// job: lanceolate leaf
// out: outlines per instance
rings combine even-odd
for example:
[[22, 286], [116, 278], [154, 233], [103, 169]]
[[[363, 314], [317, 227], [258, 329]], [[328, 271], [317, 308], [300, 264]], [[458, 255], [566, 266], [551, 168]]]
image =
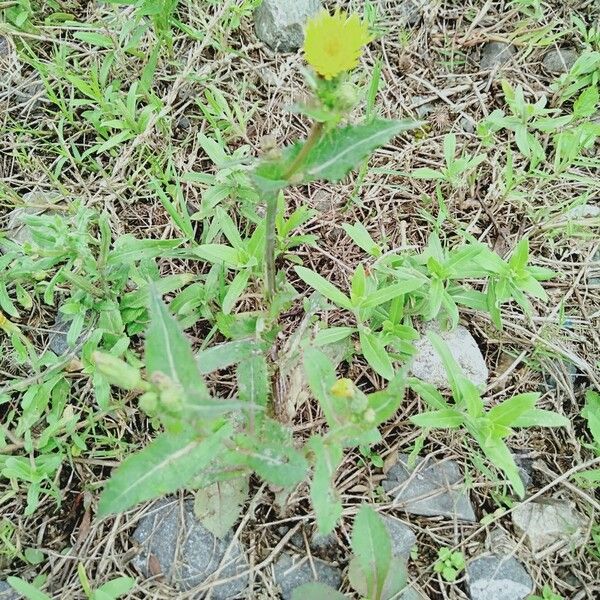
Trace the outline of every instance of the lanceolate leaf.
[[349, 298], [334, 285], [319, 274], [304, 267], [298, 266], [294, 268], [295, 270], [302, 280], [312, 287], [329, 300], [336, 304], [339, 307], [351, 310], [352, 308], [352, 304]]
[[166, 375], [184, 391], [184, 402], [193, 405], [196, 410], [202, 407], [219, 412], [219, 404], [211, 399], [197, 364], [191, 347], [185, 335], [181, 330], [176, 320], [165, 306], [156, 290], [152, 289], [150, 293], [150, 325], [146, 337], [146, 361], [147, 369], [150, 374], [160, 372]]
[[333, 479], [336, 471], [342, 461], [343, 453], [341, 445], [332, 441], [326, 442], [320, 437], [313, 437], [309, 442], [309, 446], [314, 455], [314, 470], [310, 493], [313, 506], [315, 510], [319, 532], [324, 535], [332, 532], [342, 513], [342, 504], [333, 485]]
[[394, 370], [389, 356], [382, 341], [376, 335], [364, 331], [360, 331], [359, 335], [362, 353], [373, 369], [385, 379], [390, 380], [394, 377]]
[[367, 594], [368, 598], [380, 598], [392, 559], [391, 544], [389, 535], [382, 521], [375, 511], [367, 505], [363, 505], [355, 518], [351, 542], [352, 549], [359, 563], [366, 582]]
[[231, 424], [226, 424], [207, 438], [200, 439], [191, 431], [176, 435], [163, 433], [148, 446], [138, 453], [130, 456], [118, 467], [106, 485], [99, 501], [98, 516], [125, 511], [142, 501], [159, 497], [183, 487], [214, 458], [223, 439], [232, 433]]
[[[347, 175], [350, 170], [354, 168], [377, 148], [384, 145], [401, 132], [419, 127], [420, 123], [410, 120], [402, 120], [398, 121], [377, 119], [367, 124], [355, 126], [351, 125], [326, 133], [309, 153], [303, 165], [299, 168], [298, 173], [302, 178], [302, 184], [317, 180], [324, 180], [332, 182], [338, 181]], [[288, 152], [293, 156], [297, 155], [303, 144], [294, 145]]]

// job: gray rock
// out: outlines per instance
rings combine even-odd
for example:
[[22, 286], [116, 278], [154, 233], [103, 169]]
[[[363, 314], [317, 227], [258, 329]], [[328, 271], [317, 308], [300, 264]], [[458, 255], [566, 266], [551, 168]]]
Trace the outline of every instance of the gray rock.
[[518, 452], [513, 452], [514, 459], [519, 471], [519, 476], [522, 482], [525, 489], [527, 489], [532, 482], [533, 474], [533, 459], [526, 456]]
[[410, 513], [427, 516], [444, 516], [466, 521], [473, 522], [477, 520], [467, 492], [464, 489], [464, 480], [460, 469], [456, 463], [449, 460], [438, 462], [427, 459], [417, 458], [414, 471], [410, 471], [407, 465], [409, 455], [401, 454], [397, 463], [387, 472], [387, 477], [382, 483], [385, 490], [394, 495], [394, 505], [399, 506]]
[[[216, 580], [234, 577], [249, 568], [240, 543], [229, 533], [222, 540], [215, 537], [194, 517], [193, 502], [185, 502], [182, 506], [178, 501], [171, 499], [161, 499], [141, 520], [131, 538], [140, 546], [140, 552], [132, 561], [133, 566], [147, 578], [156, 575], [156, 565], [169, 583], [180, 590], [187, 591], [205, 582], [207, 578], [217, 571], [223, 561], [224, 568], [215, 576]], [[216, 600], [227, 600], [239, 594], [247, 587], [248, 578], [246, 574], [211, 588], [212, 598]]]
[[427, 102], [425, 96], [420, 96], [418, 95], [413, 97], [412, 105], [418, 118], [423, 119], [433, 113], [436, 109], [435, 102]]
[[490, 70], [505, 65], [512, 57], [516, 51], [514, 46], [503, 42], [498, 42], [492, 41], [485, 44], [481, 50], [480, 65], [480, 70]]
[[392, 553], [394, 557], [408, 560], [413, 547], [416, 543], [416, 537], [411, 528], [398, 519], [381, 513], [381, 517], [390, 536], [392, 545]]
[[26, 217], [39, 215], [48, 212], [56, 212], [51, 205], [59, 201], [62, 196], [55, 192], [32, 191], [22, 195], [23, 205], [10, 211], [7, 216], [7, 225], [4, 232], [7, 238], [20, 245], [32, 242], [32, 234], [26, 222]]
[[410, 366], [410, 372], [416, 377], [437, 387], [446, 389], [450, 387], [447, 375], [440, 357], [427, 337], [426, 334], [430, 329], [439, 334], [449, 347], [451, 353], [462, 369], [466, 377], [479, 387], [485, 386], [489, 375], [487, 366], [474, 338], [464, 326], [460, 325], [454, 330], [448, 332], [442, 331], [435, 325], [429, 327], [415, 344], [417, 352]]
[[5, 581], [0, 581], [0, 600], [19, 600], [23, 597], [17, 592]]
[[429, 0], [402, 0], [398, 7], [400, 22], [403, 24], [411, 26], [415, 26], [421, 21], [423, 9], [427, 6]]
[[532, 593], [534, 586], [532, 579], [521, 563], [511, 556], [504, 556], [489, 555], [478, 557], [468, 563], [466, 568], [467, 578], [467, 584], [471, 600], [522, 600], [526, 598]]
[[564, 73], [569, 71], [579, 57], [578, 52], [573, 49], [563, 48], [565, 49], [555, 49], [548, 52], [544, 57], [542, 64], [546, 70], [552, 73]]
[[573, 220], [585, 218], [593, 218], [600, 217], [600, 206], [597, 206], [589, 204], [584, 204], [582, 205], [576, 206], [569, 210], [564, 214], [564, 218], [568, 220]]
[[330, 533], [326, 535], [322, 535], [315, 531], [311, 537], [309, 543], [310, 549], [315, 552], [321, 552], [328, 549], [337, 547], [337, 538], [334, 533]]
[[526, 542], [533, 552], [538, 552], [558, 543], [558, 547], [566, 544], [571, 548], [575, 548], [581, 545], [585, 539], [583, 534], [587, 524], [586, 519], [576, 511], [572, 503], [553, 499], [528, 502], [517, 505], [511, 514], [513, 525], [518, 535], [524, 536]]
[[339, 568], [313, 557], [314, 573], [310, 561], [306, 558], [299, 557], [286, 552], [281, 554], [273, 566], [273, 570], [274, 580], [281, 590], [283, 600], [291, 600], [292, 594], [294, 589], [304, 584], [316, 581], [326, 584], [336, 589], [340, 587], [342, 580], [342, 574]]
[[79, 347], [85, 342], [90, 332], [89, 330], [84, 329], [78, 338], [74, 347], [68, 345], [67, 338], [71, 323], [71, 321], [66, 319], [62, 313], [58, 312], [50, 334], [48, 348], [58, 356], [62, 356]]
[[263, 0], [262, 4], [256, 9], [254, 15], [256, 36], [273, 50], [279, 52], [294, 52], [302, 46], [304, 38], [304, 27], [306, 20], [321, 9], [321, 0]]

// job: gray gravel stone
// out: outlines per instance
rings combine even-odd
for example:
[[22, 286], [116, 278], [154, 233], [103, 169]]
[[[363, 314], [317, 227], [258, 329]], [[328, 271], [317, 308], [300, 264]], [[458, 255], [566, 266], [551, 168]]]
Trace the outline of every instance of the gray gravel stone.
[[61, 199], [61, 195], [54, 192], [45, 192], [38, 190], [26, 193], [22, 195], [23, 205], [10, 211], [7, 216], [7, 225], [4, 232], [7, 238], [20, 245], [32, 242], [32, 235], [28, 226], [25, 221], [27, 217], [39, 215], [47, 212], [52, 213], [57, 212], [50, 206]]
[[518, 535], [524, 536], [526, 542], [533, 552], [538, 552], [558, 542], [558, 546], [565, 545], [573, 549], [584, 542], [584, 533], [587, 523], [585, 518], [576, 511], [572, 503], [565, 501], [553, 499], [545, 499], [520, 504], [516, 506], [511, 514], [513, 525]]
[[387, 477], [383, 482], [384, 489], [389, 493], [394, 495], [394, 504], [410, 513], [427, 516], [445, 516], [450, 518], [472, 522], [477, 520], [467, 492], [464, 489], [464, 480], [460, 469], [456, 463], [450, 460], [439, 462], [432, 461], [428, 459], [417, 458], [414, 472], [409, 470], [407, 465], [408, 455], [400, 454], [398, 462], [387, 472]]
[[521, 563], [512, 556], [504, 556], [488, 555], [478, 557], [468, 563], [466, 568], [467, 578], [467, 584], [471, 600], [523, 600], [531, 594], [534, 586], [531, 578]]
[[481, 51], [480, 64], [480, 69], [485, 70], [490, 70], [504, 65], [509, 62], [516, 51], [514, 46], [501, 42], [487, 42], [483, 47]]
[[579, 219], [584, 218], [593, 218], [600, 217], [600, 206], [593, 205], [589, 204], [585, 204], [576, 206], [564, 213], [564, 218], [571, 220]]
[[5, 581], [0, 581], [0, 600], [19, 600], [23, 597], [17, 592]]
[[426, 335], [428, 331], [432, 330], [440, 335], [449, 347], [451, 353], [462, 369], [466, 377], [479, 387], [485, 386], [489, 373], [483, 357], [475, 340], [466, 328], [460, 324], [455, 330], [447, 332], [442, 331], [435, 325], [429, 327], [415, 344], [417, 352], [412, 361], [410, 371], [412, 375], [439, 388], [449, 389], [449, 381], [441, 359]]
[[331, 533], [324, 535], [320, 534], [315, 531], [312, 535], [309, 541], [309, 545], [311, 550], [315, 552], [321, 552], [331, 548], [335, 548], [337, 545], [337, 538], [335, 534]]
[[294, 589], [304, 584], [316, 581], [326, 584], [336, 589], [340, 587], [342, 580], [342, 574], [339, 568], [313, 557], [314, 573], [310, 561], [305, 557], [299, 557], [286, 552], [281, 554], [273, 566], [274, 580], [281, 590], [283, 600], [291, 600], [292, 594]]
[[[71, 322], [64, 317], [62, 313], [58, 312], [50, 334], [48, 348], [58, 356], [62, 356], [75, 349], [70, 347], [67, 342], [67, 337]], [[77, 340], [75, 346], [76, 348], [82, 345], [88, 337], [89, 329], [87, 331], [84, 325], [84, 329]]]
[[555, 49], [548, 52], [544, 57], [542, 63], [544, 68], [548, 71], [554, 73], [564, 73], [569, 71], [578, 58], [578, 54], [577, 50], [565, 48], [566, 49]]
[[382, 514], [381, 516], [387, 530], [390, 535], [392, 546], [392, 553], [394, 557], [401, 558], [408, 560], [411, 550], [416, 543], [416, 537], [411, 528], [399, 520], [388, 515]]
[[[183, 508], [178, 501], [171, 499], [163, 499], [156, 503], [152, 508], [141, 520], [131, 538], [140, 546], [140, 553], [132, 560], [133, 566], [147, 578], [156, 574], [154, 569], [150, 567], [150, 559], [159, 566], [162, 573], [169, 584], [181, 590], [187, 591], [201, 584], [218, 569], [223, 560], [224, 567], [215, 578], [222, 579], [233, 577], [248, 568], [241, 544], [229, 533], [222, 540], [213, 536], [194, 516], [193, 502], [185, 502]], [[228, 600], [235, 597], [247, 587], [248, 581], [247, 575], [221, 584], [212, 588], [212, 597], [216, 600]]]
[[[413, 26], [417, 25], [421, 20], [423, 11], [429, 2], [426, 0], [402, 0], [398, 8], [401, 23], [406, 25]], [[396, 0], [392, 0], [394, 3]]]
[[321, 9], [321, 0], [263, 0], [262, 4], [256, 9], [254, 15], [256, 36], [273, 50], [279, 52], [294, 52], [302, 46], [304, 38], [304, 27], [306, 20]]

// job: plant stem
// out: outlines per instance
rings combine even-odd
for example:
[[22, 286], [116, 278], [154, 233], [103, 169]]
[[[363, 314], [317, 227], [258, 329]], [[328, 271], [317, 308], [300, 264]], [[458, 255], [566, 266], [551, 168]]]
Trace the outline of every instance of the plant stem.
[[266, 228], [265, 251], [265, 273], [266, 295], [267, 302], [271, 302], [275, 294], [276, 285], [275, 280], [276, 273], [275, 266], [276, 219], [278, 192], [272, 192], [267, 196], [266, 213]]
[[284, 175], [284, 179], [289, 180], [295, 174], [299, 167], [303, 164], [304, 160], [315, 145], [319, 140], [323, 131], [324, 124], [320, 122], [315, 122], [312, 127], [309, 135], [304, 145]]
[[[276, 290], [275, 248], [276, 244], [276, 225], [277, 203], [278, 195], [275, 191], [267, 195], [266, 202], [266, 227], [265, 250], [265, 290], [267, 302], [271, 302], [275, 294]], [[304, 145], [284, 175], [284, 179], [289, 180], [303, 164], [305, 159], [311, 150], [319, 140], [323, 131], [323, 123], [315, 122], [312, 127], [311, 131]]]

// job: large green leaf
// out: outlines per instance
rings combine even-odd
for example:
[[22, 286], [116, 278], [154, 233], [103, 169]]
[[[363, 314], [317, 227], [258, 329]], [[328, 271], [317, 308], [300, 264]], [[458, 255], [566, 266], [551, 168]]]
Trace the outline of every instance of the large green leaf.
[[152, 289], [150, 293], [150, 325], [147, 331], [145, 353], [147, 371], [151, 374], [158, 372], [168, 376], [176, 385], [180, 386], [184, 394], [183, 403], [194, 413], [217, 414], [231, 407], [223, 403], [217, 403], [210, 396], [198, 366], [189, 342], [176, 321], [162, 301], [156, 290]]
[[376, 512], [369, 506], [363, 505], [355, 518], [351, 541], [351, 546], [361, 570], [365, 578], [367, 597], [379, 600], [389, 571], [392, 558], [391, 543], [389, 535], [383, 522]]
[[226, 459], [236, 465], [246, 465], [255, 471], [260, 477], [277, 486], [287, 487], [295, 485], [305, 477], [308, 467], [307, 461], [301, 453], [294, 448], [291, 431], [272, 419], [264, 418], [260, 430], [254, 435], [239, 434], [235, 439], [239, 450], [227, 455]]
[[211, 461], [218, 452], [222, 440], [231, 434], [231, 425], [227, 424], [205, 439], [198, 438], [191, 430], [177, 435], [163, 433], [144, 449], [128, 457], [115, 471], [103, 490], [98, 507], [98, 515], [102, 517], [108, 514], [124, 511], [142, 501], [156, 498], [175, 491], [183, 487], [206, 465]]
[[313, 506], [315, 511], [319, 533], [325, 535], [330, 533], [334, 528], [342, 514], [342, 504], [333, 484], [333, 479], [343, 457], [342, 445], [331, 440], [326, 442], [320, 437], [312, 437], [309, 442], [309, 447], [314, 455], [314, 470], [310, 493]]
[[[377, 148], [384, 145], [401, 132], [419, 127], [420, 123], [410, 120], [390, 120], [376, 119], [367, 124], [359, 125], [350, 125], [327, 132], [311, 150], [297, 171], [298, 177], [304, 183], [319, 180], [335, 182], [346, 176], [349, 171], [357, 166]], [[296, 156], [305, 143], [298, 143], [290, 149], [284, 152], [284, 156], [289, 153], [290, 159]]]
[[226, 342], [199, 352], [196, 358], [199, 370], [203, 374], [208, 374], [220, 369], [223, 369], [240, 362], [245, 359], [250, 357], [254, 351], [258, 349], [258, 343], [253, 339], [243, 339]]

